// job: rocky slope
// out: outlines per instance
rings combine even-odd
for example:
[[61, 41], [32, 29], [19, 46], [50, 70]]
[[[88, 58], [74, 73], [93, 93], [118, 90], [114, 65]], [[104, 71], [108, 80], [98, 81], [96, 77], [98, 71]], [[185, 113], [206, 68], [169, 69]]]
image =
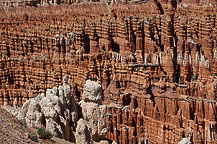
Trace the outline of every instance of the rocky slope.
[[31, 144], [37, 143], [28, 138], [29, 132], [24, 125], [13, 116], [5, 110], [1, 108], [0, 109], [0, 143], [3, 144], [8, 143], [10, 144], [15, 143], [19, 144], [26, 143], [33, 143]]
[[[38, 143], [43, 144], [72, 144], [72, 143], [56, 137], [52, 137], [52, 139], [45, 140], [41, 139], [39, 139], [39, 137], [37, 134], [37, 130], [32, 128], [27, 128], [27, 127], [23, 122], [23, 121], [18, 120], [17, 117], [11, 114], [11, 111], [7, 112], [9, 111], [6, 110], [13, 109], [13, 107], [5, 106], [1, 106], [0, 109], [0, 143], [3, 144], [15, 144], [13, 143], [20, 144], [34, 144]], [[33, 138], [30, 138], [30, 134], [31, 135], [33, 136], [33, 132], [35, 137], [36, 136], [38, 137], [38, 141], [36, 143]], [[12, 113], [14, 114], [13, 111]]]

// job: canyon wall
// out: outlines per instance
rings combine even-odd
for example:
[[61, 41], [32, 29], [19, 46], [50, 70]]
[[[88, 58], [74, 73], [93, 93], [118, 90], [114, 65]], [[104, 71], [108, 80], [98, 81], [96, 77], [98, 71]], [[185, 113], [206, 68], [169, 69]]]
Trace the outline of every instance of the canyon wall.
[[16, 97], [20, 106], [28, 99], [34, 97], [52, 87], [61, 85], [61, 80], [64, 75], [68, 76], [70, 85], [74, 85], [75, 101], [82, 101], [83, 86], [88, 78], [102, 85], [104, 99], [103, 103], [107, 105], [106, 124], [108, 128], [107, 138], [118, 143], [163, 143], [177, 143], [186, 137], [193, 143], [199, 144], [204, 143], [214, 144], [217, 139], [216, 107], [217, 87], [217, 46], [216, 39], [217, 31], [216, 26], [217, 16], [216, 1], [184, 1], [149, 0], [139, 4], [113, 3], [109, 5], [102, 3], [83, 3], [70, 6], [66, 5], [32, 8], [9, 8], [5, 11], [0, 9], [0, 47], [1, 51], [0, 58], [0, 104], [7, 103], [11, 104]]

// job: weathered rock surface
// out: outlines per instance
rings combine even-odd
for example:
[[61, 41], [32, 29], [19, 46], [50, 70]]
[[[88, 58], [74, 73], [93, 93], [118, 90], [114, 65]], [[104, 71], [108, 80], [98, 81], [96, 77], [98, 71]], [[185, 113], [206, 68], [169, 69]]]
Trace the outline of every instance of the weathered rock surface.
[[188, 138], [184, 138], [177, 144], [191, 144], [190, 140], [186, 139]]
[[87, 80], [85, 86], [84, 84], [83, 100], [79, 102], [80, 107], [82, 112], [78, 122], [78, 114], [77, 105], [71, 92], [70, 87], [67, 81], [67, 77], [64, 76], [63, 81], [63, 85], [58, 88], [48, 89], [45, 96], [44, 93], [28, 100], [23, 104], [22, 108], [17, 107], [16, 100], [13, 107], [7, 105], [3, 106], [6, 110], [15, 116], [20, 120], [26, 122], [27, 126], [37, 128], [45, 128], [54, 136], [66, 139], [66, 140], [75, 142], [78, 144], [90, 144], [95, 143], [104, 144], [108, 144], [108, 141], [104, 139], [107, 133], [106, 122], [106, 113], [107, 111], [106, 106], [101, 103], [103, 99], [102, 94], [102, 89], [101, 85], [93, 81]]
[[73, 95], [71, 93], [70, 87], [67, 81], [67, 80], [66, 76], [63, 80], [63, 85], [58, 88], [54, 87], [53, 89], [48, 89], [46, 93], [46, 95], [43, 93], [25, 102], [22, 107], [21, 110], [26, 120], [27, 126], [39, 128], [44, 127], [53, 135], [57, 137], [63, 138], [69, 141], [75, 141], [73, 131], [75, 131], [75, 129], [78, 117], [77, 108]]
[[[82, 110], [82, 119], [79, 120], [79, 125], [77, 126], [76, 133], [76, 139], [78, 138], [78, 142], [82, 139], [88, 143], [98, 142], [101, 140], [103, 140], [107, 133], [108, 132], [106, 126], [106, 111], [107, 113], [106, 105], [102, 105], [101, 103], [103, 99], [101, 85], [96, 82], [88, 80], [87, 80], [84, 86], [84, 89], [82, 97], [83, 100], [79, 102], [79, 104]], [[80, 132], [83, 131], [84, 133]]]
[[85, 102], [91, 102], [99, 104], [101, 104], [103, 99], [102, 96], [102, 89], [101, 85], [93, 81], [88, 80], [85, 84], [84, 86], [82, 98]]
[[85, 144], [89, 144], [91, 139], [90, 134], [90, 133], [86, 124], [84, 120], [82, 119], [80, 119], [77, 124], [76, 133], [76, 142], [77, 144], [80, 143]]

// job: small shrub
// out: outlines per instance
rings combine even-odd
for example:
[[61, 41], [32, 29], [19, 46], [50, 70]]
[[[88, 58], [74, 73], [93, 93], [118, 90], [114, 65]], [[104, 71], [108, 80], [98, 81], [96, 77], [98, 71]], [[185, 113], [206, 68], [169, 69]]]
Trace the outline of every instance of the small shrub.
[[27, 124], [25, 119], [21, 119], [23, 120], [20, 120], [22, 127], [23, 125], [26, 129], [27, 128]]
[[29, 138], [33, 141], [38, 142], [38, 136], [33, 132], [32, 131], [29, 135]]
[[21, 125], [20, 124], [20, 128], [23, 132], [24, 131], [24, 127]]
[[14, 127], [15, 130], [17, 127], [17, 125], [12, 126]]
[[51, 139], [53, 137], [51, 133], [43, 128], [39, 128], [37, 132], [38, 132], [39, 138], [44, 139]]
[[10, 124], [10, 120], [6, 118], [6, 119]]

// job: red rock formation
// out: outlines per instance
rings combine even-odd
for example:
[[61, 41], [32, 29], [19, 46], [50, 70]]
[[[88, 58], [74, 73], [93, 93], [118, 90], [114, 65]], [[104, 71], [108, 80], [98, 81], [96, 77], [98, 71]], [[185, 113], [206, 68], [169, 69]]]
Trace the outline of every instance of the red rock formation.
[[69, 6], [65, 5], [33, 8], [9, 8], [6, 15], [1, 11], [0, 16], [0, 47], [1, 51], [0, 60], [0, 104], [7, 102], [11, 104], [16, 97], [20, 105], [27, 99], [35, 96], [49, 88], [60, 85], [63, 76], [68, 75], [69, 83], [73, 84], [77, 100], [81, 99], [82, 91], [85, 80], [89, 79], [101, 82], [104, 93], [104, 102], [108, 107], [107, 125], [109, 132], [106, 138], [121, 143], [141, 143], [147, 141], [151, 143], [177, 143], [184, 137], [195, 143], [207, 143], [214, 144], [217, 136], [216, 97], [217, 54], [216, 45], [216, 1], [200, 2], [196, 1], [186, 1], [178, 2], [174, 0], [170, 1], [158, 0], [150, 0], [140, 4], [113, 3], [109, 6], [103, 3], [80, 4]]

